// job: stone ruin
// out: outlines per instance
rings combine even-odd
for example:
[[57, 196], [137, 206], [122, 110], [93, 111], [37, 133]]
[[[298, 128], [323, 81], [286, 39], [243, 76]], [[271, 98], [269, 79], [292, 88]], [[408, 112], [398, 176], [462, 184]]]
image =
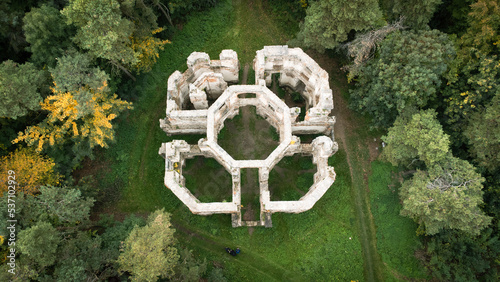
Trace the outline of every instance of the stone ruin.
[[[165, 160], [165, 172], [164, 183], [194, 214], [207, 215], [220, 213], [231, 214], [233, 227], [246, 226], [259, 226], [272, 227], [271, 214], [276, 212], [299, 213], [309, 210], [325, 193], [335, 180], [334, 168], [328, 165], [328, 158], [337, 151], [338, 146], [333, 137], [334, 116], [330, 116], [333, 105], [332, 91], [329, 86], [329, 74], [299, 48], [288, 48], [288, 46], [267, 46], [258, 51], [254, 60], [255, 85], [238, 85], [240, 68], [237, 53], [232, 50], [223, 50], [219, 56], [219, 60], [211, 60], [208, 54], [194, 51], [187, 59], [188, 69], [183, 73], [176, 71], [168, 79], [166, 118], [160, 120], [160, 126], [168, 135], [179, 134], [206, 134], [206, 138], [200, 139], [197, 145], [191, 145], [182, 139], [162, 144], [159, 153]], [[279, 133], [279, 144], [265, 160], [234, 160], [217, 142], [218, 134], [224, 126], [224, 121], [239, 114], [239, 107], [255, 106], [257, 114], [267, 120]], [[230, 173], [232, 180], [232, 202], [201, 203], [186, 187], [182, 171], [186, 159], [201, 156], [214, 159]], [[317, 170], [314, 176], [314, 182], [307, 193], [297, 201], [271, 201], [270, 192], [268, 185], [269, 173], [284, 156], [290, 156], [296, 154], [311, 155]], [[258, 168], [260, 192], [260, 221], [243, 221], [241, 213], [241, 186], [240, 173], [242, 168]], [[272, 82], [272, 76], [275, 72], [279, 74], [279, 84], [300, 93], [305, 98], [307, 111], [303, 120], [299, 120], [300, 108], [296, 107], [290, 108], [268, 88]], [[300, 138], [293, 134], [324, 134], [314, 139], [310, 144], [302, 144]], [[250, 98], [245, 94], [253, 94]]]

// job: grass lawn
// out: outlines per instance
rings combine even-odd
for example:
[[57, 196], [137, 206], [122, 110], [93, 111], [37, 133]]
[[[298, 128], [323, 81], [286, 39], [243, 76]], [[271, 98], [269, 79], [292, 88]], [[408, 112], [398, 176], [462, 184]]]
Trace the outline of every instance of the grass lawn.
[[[287, 280], [306, 281], [314, 280], [339, 281], [384, 280], [376, 273], [387, 272], [378, 256], [374, 230], [367, 232], [361, 223], [371, 218], [368, 196], [359, 191], [364, 188], [364, 168], [361, 158], [369, 158], [366, 150], [354, 134], [346, 140], [352, 145], [342, 147], [330, 160], [337, 174], [337, 179], [330, 189], [311, 211], [299, 214], [286, 214], [278, 213], [273, 215], [273, 228], [232, 228], [229, 215], [198, 216], [191, 213], [163, 184], [164, 170], [164, 160], [157, 154], [161, 143], [175, 139], [184, 139], [193, 144], [202, 136], [179, 136], [169, 137], [159, 128], [159, 119], [165, 117], [165, 106], [168, 77], [174, 70], [186, 70], [186, 59], [192, 51], [204, 51], [216, 60], [221, 50], [230, 49], [237, 51], [241, 65], [251, 64], [256, 52], [266, 45], [284, 45], [289, 38], [274, 24], [272, 16], [262, 6], [262, 1], [221, 0], [214, 9], [200, 13], [192, 14], [181, 30], [175, 33], [171, 44], [166, 47], [151, 73], [140, 75], [129, 93], [135, 93], [134, 109], [121, 116], [117, 128], [116, 143], [103, 153], [98, 161], [106, 165], [107, 169], [103, 170], [101, 188], [120, 196], [107, 200], [108, 206], [100, 206], [101, 211], [121, 214], [146, 213], [162, 208], [172, 214], [172, 222], [177, 230], [176, 235], [181, 244], [193, 250], [196, 256], [207, 259], [210, 268], [214, 266], [223, 267], [224, 275], [230, 280], [259, 281]], [[185, 168], [187, 186], [204, 201], [229, 199], [226, 190], [217, 190], [217, 186], [230, 185], [230, 176], [209, 159], [197, 158], [188, 162]], [[277, 165], [283, 171], [294, 175], [282, 181], [275, 174], [271, 179], [270, 188], [278, 198], [297, 197], [302, 191], [299, 183], [307, 184], [312, 170], [293, 158]], [[224, 247], [240, 247], [243, 251], [237, 258], [225, 254]], [[255, 171], [242, 171], [242, 180], [254, 178]], [[247, 84], [254, 83], [254, 72], [250, 68]], [[232, 131], [222, 131], [223, 139], [232, 137]], [[263, 133], [270, 141], [276, 133], [269, 131]], [[237, 116], [231, 121], [237, 129], [240, 122]], [[255, 205], [255, 197], [243, 200]], [[349, 165], [347, 149], [354, 158]], [[388, 269], [397, 268], [390, 263]], [[203, 164], [208, 169], [200, 171]], [[303, 136], [304, 140], [315, 136]]]
[[372, 174], [369, 179], [371, 209], [377, 229], [377, 248], [383, 260], [395, 277], [409, 279], [407, 278], [418, 279], [429, 278], [423, 270], [423, 267], [414, 255], [421, 244], [416, 234], [417, 224], [412, 220], [399, 215], [401, 208], [398, 195], [398, 181], [391, 181], [391, 176], [398, 170], [389, 163], [376, 161], [372, 163]]

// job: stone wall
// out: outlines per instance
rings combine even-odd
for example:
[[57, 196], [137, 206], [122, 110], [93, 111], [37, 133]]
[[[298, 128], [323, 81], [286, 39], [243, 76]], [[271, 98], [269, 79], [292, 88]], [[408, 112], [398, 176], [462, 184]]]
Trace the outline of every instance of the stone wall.
[[[188, 69], [183, 73], [176, 71], [168, 78], [167, 95], [166, 118], [160, 121], [160, 127], [168, 134], [201, 134], [205, 133], [206, 127], [206, 110], [208, 107], [208, 98], [216, 99], [227, 87], [228, 83], [237, 83], [239, 74], [239, 62], [236, 52], [232, 50], [223, 50], [219, 56], [220, 60], [211, 60], [208, 54], [201, 52], [193, 52], [187, 59], [187, 63]], [[187, 110], [191, 103], [195, 110]]]
[[[324, 194], [335, 180], [334, 168], [328, 165], [328, 158], [338, 150], [337, 143], [327, 136], [319, 136], [310, 144], [301, 144], [300, 138], [292, 134], [303, 133], [324, 133], [333, 136], [333, 126], [335, 119], [329, 115], [333, 107], [332, 93], [328, 84], [328, 74], [323, 70], [308, 56], [298, 48], [290, 49], [286, 46], [267, 46], [258, 52], [254, 64], [256, 72], [256, 85], [227, 85], [237, 81], [239, 69], [236, 52], [225, 49], [220, 55], [220, 61], [211, 61], [206, 53], [194, 52], [187, 59], [188, 70], [182, 74], [178, 71], [169, 76], [167, 99], [167, 117], [159, 122], [166, 134], [206, 133], [206, 137], [199, 140], [197, 145], [190, 145], [181, 139], [162, 144], [159, 152], [165, 159], [165, 184], [193, 213], [204, 215], [219, 213], [231, 213], [233, 226], [272, 226], [271, 214], [275, 212], [299, 213], [311, 209]], [[230, 119], [239, 113], [239, 108], [250, 105], [256, 106], [256, 113], [266, 119], [280, 134], [280, 143], [272, 153], [264, 160], [234, 160], [217, 142], [217, 137], [226, 119]], [[185, 160], [196, 156], [202, 156], [216, 159], [232, 176], [232, 202], [227, 202], [202, 203], [186, 188], [182, 170]], [[314, 175], [314, 182], [307, 194], [296, 201], [271, 201], [268, 183], [269, 173], [282, 158], [293, 154], [311, 155], [317, 169]], [[261, 216], [259, 221], [245, 222], [241, 216], [241, 168], [259, 168], [259, 177]], [[299, 108], [290, 108], [268, 88], [272, 73], [280, 73], [280, 83], [303, 92], [309, 107], [304, 121], [296, 121], [300, 112]], [[190, 103], [194, 109], [186, 109]], [[208, 99], [215, 100], [210, 106]], [[255, 94], [248, 98], [247, 93]]]
[[328, 116], [333, 108], [333, 100], [332, 91], [329, 86], [329, 78], [328, 73], [324, 70], [311, 58], [299, 48], [288, 48], [288, 46], [265, 46], [264, 49], [258, 51], [254, 61], [255, 81], [262, 79], [266, 80], [266, 85], [270, 87], [272, 80], [272, 75], [278, 72], [280, 86], [287, 86], [299, 93], [305, 98], [307, 111], [304, 120], [294, 122], [293, 127], [293, 132], [300, 134], [309, 134], [322, 133], [329, 134], [333, 129], [335, 118]]

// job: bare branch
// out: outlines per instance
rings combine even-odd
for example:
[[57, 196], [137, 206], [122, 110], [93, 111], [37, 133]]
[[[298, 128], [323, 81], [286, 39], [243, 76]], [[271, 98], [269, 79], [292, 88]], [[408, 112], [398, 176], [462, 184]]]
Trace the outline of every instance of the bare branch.
[[367, 61], [373, 57], [382, 40], [390, 33], [397, 30], [401, 30], [405, 28], [403, 25], [404, 17], [401, 16], [396, 22], [387, 25], [381, 28], [376, 30], [372, 30], [366, 33], [358, 35], [354, 40], [341, 46], [346, 49], [348, 56], [354, 58], [353, 63], [350, 65], [344, 66], [342, 69], [349, 72], [349, 77], [352, 78], [358, 74], [359, 70]]

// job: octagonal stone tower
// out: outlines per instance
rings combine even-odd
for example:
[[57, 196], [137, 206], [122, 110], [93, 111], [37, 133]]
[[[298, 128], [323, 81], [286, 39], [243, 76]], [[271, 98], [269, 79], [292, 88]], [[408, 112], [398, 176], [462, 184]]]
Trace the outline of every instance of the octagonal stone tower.
[[[328, 165], [328, 158], [338, 150], [337, 143], [333, 141], [333, 127], [336, 119], [329, 115], [333, 107], [332, 92], [329, 87], [327, 73], [299, 48], [290, 49], [286, 46], [267, 46], [258, 52], [254, 62], [256, 77], [256, 85], [230, 85], [238, 81], [239, 65], [236, 52], [229, 50], [223, 50], [220, 55], [220, 60], [214, 61], [206, 53], [194, 52], [187, 59], [188, 70], [182, 74], [176, 70], [168, 79], [166, 119], [160, 120], [160, 126], [168, 135], [177, 134], [206, 134], [206, 138], [200, 139], [197, 145], [191, 145], [182, 139], [162, 144], [159, 152], [165, 159], [165, 174], [164, 183], [193, 213], [203, 215], [222, 213], [232, 214], [232, 227], [245, 226], [261, 226], [272, 227], [271, 214], [277, 212], [299, 213], [309, 210], [326, 192], [335, 180], [334, 168]], [[217, 142], [218, 134], [224, 125], [224, 121], [237, 115], [240, 107], [255, 106], [257, 114], [267, 120], [279, 133], [279, 146], [264, 160], [234, 160]], [[182, 170], [186, 159], [201, 156], [213, 158], [225, 168], [232, 178], [232, 202], [222, 202], [202, 203], [186, 188]], [[311, 155], [317, 170], [314, 176], [314, 182], [307, 193], [297, 201], [271, 201], [268, 183], [269, 173], [284, 156], [290, 156], [295, 154]], [[260, 221], [243, 221], [241, 214], [241, 172], [242, 168], [257, 168], [259, 172], [260, 200]], [[280, 83], [300, 92], [306, 98], [307, 108], [306, 118], [302, 121], [296, 120], [301, 108], [290, 108], [268, 88], [273, 73], [280, 73]], [[316, 138], [309, 144], [301, 144], [300, 138], [292, 134], [327, 134]], [[216, 100], [209, 106], [208, 99]], [[247, 99], [249, 93], [255, 95]]]

